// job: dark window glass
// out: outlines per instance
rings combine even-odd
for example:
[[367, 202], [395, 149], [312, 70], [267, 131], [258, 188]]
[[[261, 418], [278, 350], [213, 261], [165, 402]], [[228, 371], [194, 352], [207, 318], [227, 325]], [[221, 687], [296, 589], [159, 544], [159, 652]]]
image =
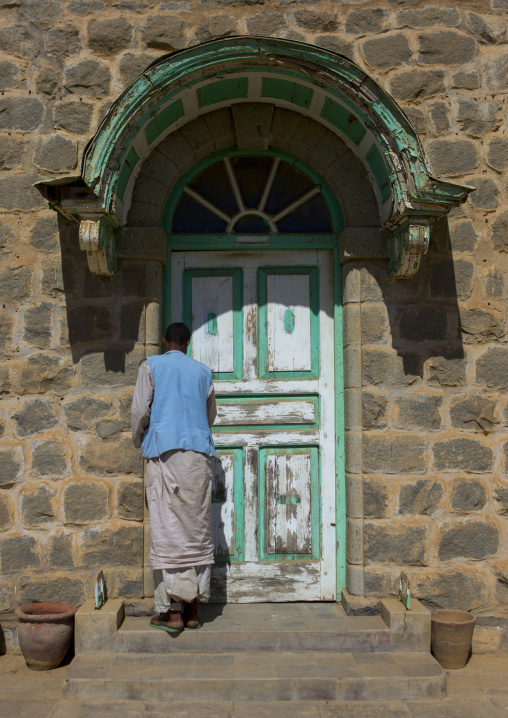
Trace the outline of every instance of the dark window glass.
[[262, 195], [272, 165], [273, 159], [269, 157], [255, 157], [236, 157], [232, 159], [232, 163], [246, 208], [258, 208]]
[[279, 233], [332, 233], [332, 225], [329, 211], [323, 196], [318, 194], [314, 196], [290, 214], [278, 221], [277, 228]]
[[280, 211], [312, 189], [314, 185], [310, 179], [300, 172], [296, 170], [289, 164], [281, 162], [276, 173], [272, 187], [265, 209], [268, 214], [276, 215]]
[[227, 228], [226, 223], [206, 208], [184, 193], [181, 198], [174, 214], [172, 231], [175, 233], [224, 233]]
[[262, 218], [258, 216], [248, 215], [238, 220], [234, 228], [234, 232], [238, 234], [257, 234], [259, 233], [266, 234], [270, 232], [269, 227]]
[[220, 161], [211, 166], [205, 170], [188, 185], [195, 191], [224, 212], [229, 215], [234, 215], [239, 211], [234, 196], [224, 163]]

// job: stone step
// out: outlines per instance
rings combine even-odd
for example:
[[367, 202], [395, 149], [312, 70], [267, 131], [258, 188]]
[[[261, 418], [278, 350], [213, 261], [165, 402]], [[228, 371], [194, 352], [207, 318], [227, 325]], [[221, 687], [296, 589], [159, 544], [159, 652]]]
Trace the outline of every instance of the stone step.
[[291, 604], [249, 604], [205, 605], [200, 607], [200, 615], [204, 626], [196, 631], [187, 630], [175, 635], [150, 627], [148, 615], [127, 616], [117, 633], [115, 647], [117, 653], [155, 654], [191, 652], [208, 653], [292, 651], [363, 652], [390, 651], [390, 630], [380, 616], [348, 617], [340, 605], [333, 603], [308, 604], [295, 603]]
[[378, 701], [434, 700], [446, 696], [446, 674], [429, 653], [326, 653], [309, 651], [270, 653], [184, 653], [160, 655], [123, 655], [77, 656], [68, 668], [63, 687], [64, 696], [69, 699], [112, 701], [189, 701], [198, 702], [225, 701]]

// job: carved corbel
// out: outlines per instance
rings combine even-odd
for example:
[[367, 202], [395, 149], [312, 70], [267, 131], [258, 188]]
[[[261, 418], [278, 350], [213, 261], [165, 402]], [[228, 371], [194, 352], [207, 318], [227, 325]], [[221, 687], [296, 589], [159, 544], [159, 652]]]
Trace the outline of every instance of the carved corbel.
[[391, 230], [390, 241], [390, 277], [411, 279], [418, 272], [421, 256], [427, 253], [429, 246], [430, 232], [429, 219], [420, 217], [408, 217]]
[[82, 219], [79, 226], [79, 239], [80, 249], [87, 251], [87, 258], [90, 271], [95, 274], [106, 277], [112, 277], [116, 270], [117, 248], [117, 229], [113, 221], [104, 215], [97, 219]]

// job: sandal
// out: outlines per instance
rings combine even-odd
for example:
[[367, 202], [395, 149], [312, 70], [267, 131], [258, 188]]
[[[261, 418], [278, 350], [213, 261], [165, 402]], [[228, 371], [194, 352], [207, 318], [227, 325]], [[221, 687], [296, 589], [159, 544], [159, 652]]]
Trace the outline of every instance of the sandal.
[[195, 599], [191, 602], [185, 604], [183, 614], [183, 618], [184, 624], [186, 629], [196, 630], [202, 627], [203, 624], [200, 621], [198, 614], [197, 603], [197, 599]]
[[156, 616], [150, 619], [150, 626], [158, 629], [163, 630], [169, 633], [181, 633], [185, 626], [177, 627], [171, 626], [160, 617], [162, 616]]

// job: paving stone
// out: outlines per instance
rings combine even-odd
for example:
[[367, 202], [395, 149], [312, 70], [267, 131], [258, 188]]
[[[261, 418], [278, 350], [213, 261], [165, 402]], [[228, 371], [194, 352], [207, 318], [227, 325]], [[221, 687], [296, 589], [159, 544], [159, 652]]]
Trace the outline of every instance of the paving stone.
[[508, 166], [508, 140], [501, 137], [494, 137], [489, 142], [487, 150], [487, 162], [489, 166], [499, 171], [505, 170]]
[[179, 17], [161, 15], [148, 17], [145, 25], [142, 31], [142, 39], [147, 47], [162, 50], [172, 50], [179, 49], [185, 46], [184, 23]]
[[468, 173], [474, 170], [478, 164], [478, 154], [476, 144], [469, 140], [452, 140], [436, 139], [428, 143], [427, 148], [428, 153], [434, 172], [438, 175], [458, 175]]
[[476, 473], [488, 472], [492, 470], [493, 460], [492, 448], [483, 445], [477, 439], [457, 438], [455, 439], [447, 439], [434, 443], [433, 450], [436, 471], [464, 471]]
[[366, 433], [363, 438], [363, 467], [365, 473], [383, 473], [388, 474], [411, 473], [424, 473], [426, 468], [425, 453], [425, 441], [414, 437], [398, 434], [393, 438], [386, 435], [378, 436], [373, 433]]
[[82, 524], [89, 523], [93, 523], [109, 518], [110, 514], [108, 502], [109, 496], [109, 491], [107, 486], [103, 483], [99, 481], [80, 481], [80, 482], [68, 484], [63, 493], [63, 505], [66, 523]]
[[445, 91], [444, 78], [444, 72], [441, 70], [432, 71], [415, 69], [398, 73], [391, 79], [390, 86], [391, 94], [398, 100], [410, 102], [426, 99]]
[[124, 86], [130, 85], [141, 73], [145, 71], [150, 64], [156, 59], [155, 57], [146, 53], [137, 54], [131, 53], [127, 53], [122, 56], [119, 66], [122, 79]]
[[37, 550], [37, 542], [35, 537], [27, 535], [20, 535], [18, 536], [8, 536], [0, 539], [0, 553], [2, 572], [7, 573], [12, 571], [25, 570], [28, 568], [40, 568], [40, 559]]
[[460, 26], [461, 18], [457, 8], [443, 8], [431, 6], [420, 8], [408, 8], [397, 13], [396, 18], [396, 27], [424, 28], [437, 25], [452, 26]]
[[53, 114], [54, 127], [57, 129], [62, 129], [72, 133], [81, 134], [85, 134], [89, 131], [93, 113], [93, 105], [90, 103], [74, 101], [56, 103]]
[[73, 606], [79, 606], [87, 599], [87, 594], [84, 582], [79, 578], [71, 578], [67, 576], [55, 576], [47, 577], [38, 575], [36, 576], [22, 576], [19, 580], [19, 592], [18, 597], [21, 604], [50, 601], [51, 602], [59, 602]]
[[475, 70], [468, 71], [460, 70], [452, 75], [452, 87], [460, 89], [478, 89], [481, 85], [481, 79], [479, 71]]
[[401, 487], [399, 498], [399, 512], [404, 515], [410, 514], [425, 515], [432, 515], [438, 507], [443, 495], [443, 488], [441, 482], [423, 479], [411, 484], [406, 484]]
[[89, 21], [87, 26], [88, 40], [88, 45], [90, 49], [98, 53], [105, 54], [115, 54], [122, 50], [127, 49], [131, 44], [133, 36], [133, 26], [123, 17], [117, 17], [113, 19], [105, 20], [96, 19]]
[[78, 28], [67, 23], [65, 26], [59, 26], [48, 29], [44, 36], [45, 47], [48, 54], [53, 57], [62, 58], [78, 54], [81, 48], [81, 40]]
[[499, 190], [496, 183], [493, 179], [485, 177], [481, 177], [468, 180], [468, 184], [476, 188], [469, 196], [469, 200], [474, 207], [487, 211], [495, 211], [499, 205]]
[[21, 494], [21, 518], [23, 526], [27, 528], [41, 528], [54, 522], [56, 518], [55, 513], [55, 500], [56, 492], [46, 485], [42, 484], [37, 485], [29, 484], [23, 487]]
[[364, 514], [365, 518], [381, 518], [387, 515], [388, 493], [386, 486], [381, 482], [373, 480], [364, 480], [363, 485], [363, 498]]
[[[382, 8], [377, 8], [371, 9], [364, 8], [353, 11], [348, 14], [345, 25], [345, 31], [350, 34], [362, 35], [365, 34], [369, 35], [381, 32], [383, 30], [387, 15], [387, 11]], [[327, 31], [332, 31], [337, 28], [331, 28]]]
[[363, 429], [380, 428], [386, 427], [387, 423], [386, 409], [388, 401], [383, 395], [362, 391], [362, 407]]
[[475, 58], [477, 51], [476, 43], [474, 39], [458, 32], [449, 30], [450, 31], [441, 31], [429, 34], [422, 34], [419, 38], [419, 53], [418, 58], [420, 63], [427, 64], [452, 65], [461, 65], [471, 61]]
[[25, 401], [12, 417], [15, 423], [15, 430], [18, 437], [23, 438], [45, 431], [52, 428], [58, 424], [58, 420], [52, 404], [48, 401], [36, 399]]
[[366, 523], [364, 527], [364, 558], [366, 563], [393, 563], [397, 565], [426, 565], [425, 548], [427, 543], [426, 530], [425, 526], [407, 526], [403, 524], [399, 526], [392, 524], [388, 526]]
[[404, 64], [408, 61], [412, 54], [407, 37], [401, 33], [394, 35], [387, 35], [382, 37], [370, 39], [365, 41], [362, 46], [362, 50], [366, 60], [369, 65], [377, 69], [387, 69], [397, 67]]
[[81, 548], [81, 565], [86, 566], [109, 566], [118, 565], [122, 566], [135, 565], [140, 565], [143, 553], [143, 527], [130, 525], [121, 527], [117, 529], [101, 528], [88, 528], [82, 533]]
[[96, 60], [88, 59], [90, 60], [82, 60], [68, 67], [65, 72], [64, 83], [64, 87], [68, 92], [76, 95], [100, 99], [107, 96], [110, 90], [110, 72], [107, 66]]
[[490, 347], [479, 357], [476, 363], [476, 381], [489, 387], [501, 389], [508, 388], [508, 349], [505, 347]]
[[399, 428], [412, 429], [423, 431], [430, 431], [439, 429], [441, 426], [441, 419], [439, 411], [442, 403], [442, 397], [434, 395], [416, 394], [407, 394], [396, 399], [396, 404], [398, 411], [397, 425]]
[[496, 526], [483, 521], [470, 521], [466, 522], [456, 523], [442, 534], [439, 546], [439, 560], [444, 561], [461, 557], [480, 560], [496, 553], [499, 547], [499, 532]]
[[508, 252], [508, 211], [504, 211], [495, 218], [492, 227], [491, 239], [496, 250], [503, 252]]
[[487, 500], [485, 489], [482, 484], [478, 481], [466, 479], [461, 479], [454, 484], [451, 502], [452, 509], [463, 512], [479, 511], [484, 508]]

